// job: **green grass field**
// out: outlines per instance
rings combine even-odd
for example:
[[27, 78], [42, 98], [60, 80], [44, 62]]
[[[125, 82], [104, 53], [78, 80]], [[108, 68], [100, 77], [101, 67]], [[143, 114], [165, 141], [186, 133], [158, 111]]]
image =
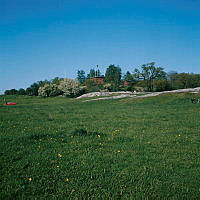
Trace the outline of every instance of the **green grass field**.
[[[0, 199], [101, 199], [173, 199], [196, 199], [200, 199], [200, 104], [192, 104], [189, 98], [198, 94], [169, 94], [156, 97], [141, 99], [133, 99], [129, 98], [117, 100], [110, 100], [91, 102], [83, 102], [79, 100], [63, 98], [17, 97], [9, 97], [8, 100], [17, 102], [17, 106], [3, 106], [3, 101], [0, 106]], [[84, 129], [83, 134], [75, 129]], [[0, 100], [4, 99], [1, 95]]]

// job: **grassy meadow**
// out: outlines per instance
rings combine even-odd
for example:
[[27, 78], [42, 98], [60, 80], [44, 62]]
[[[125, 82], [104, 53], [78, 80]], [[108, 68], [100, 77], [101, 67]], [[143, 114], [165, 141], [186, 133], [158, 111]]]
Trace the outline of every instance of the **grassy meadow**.
[[116, 199], [181, 199], [200, 199], [200, 104], [192, 104], [190, 98], [195, 96], [199, 98], [198, 94], [182, 94], [170, 94], [154, 97], [134, 99], [130, 98], [89, 102], [83, 102], [83, 100], [69, 99], [60, 97], [54, 98], [47, 98], [23, 96], [7, 97], [8, 101], [18, 102], [16, 106], [3, 106], [3, 96], [0, 96], [1, 103], [0, 108], [0, 199], [92, 199], [97, 200]]

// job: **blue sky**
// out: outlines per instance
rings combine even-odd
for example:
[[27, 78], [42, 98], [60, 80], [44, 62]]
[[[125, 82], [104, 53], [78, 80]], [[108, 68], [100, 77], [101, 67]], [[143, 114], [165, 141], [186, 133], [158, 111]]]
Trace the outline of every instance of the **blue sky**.
[[0, 93], [2, 93], [7, 89], [18, 88], [26, 88], [34, 82], [46, 79], [51, 79], [57, 76], [64, 77], [75, 78], [78, 69], [82, 69], [88, 72], [90, 68], [94, 67], [98, 64], [103, 74], [106, 68], [110, 64], [114, 64], [119, 65], [124, 73], [128, 70], [132, 72], [134, 68], [153, 61], [157, 63], [157, 66], [164, 67], [166, 71], [174, 70], [180, 72], [189, 72], [200, 73], [200, 64], [199, 60], [200, 50], [200, 0], [89, 0], [0, 0]]

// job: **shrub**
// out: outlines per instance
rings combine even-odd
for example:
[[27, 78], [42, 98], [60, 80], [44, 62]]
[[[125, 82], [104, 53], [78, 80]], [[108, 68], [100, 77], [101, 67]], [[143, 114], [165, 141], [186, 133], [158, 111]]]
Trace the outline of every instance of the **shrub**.
[[75, 129], [73, 133], [74, 136], [87, 136], [88, 134], [87, 130], [83, 129]]
[[109, 83], [105, 83], [107, 84], [103, 85], [104, 90], [109, 91], [111, 91], [111, 84]]
[[84, 129], [80, 128], [81, 129], [75, 129], [72, 133], [73, 136], [97, 136], [99, 137], [106, 136], [102, 133], [100, 133], [96, 131], [88, 131]]
[[155, 91], [163, 91], [170, 90], [170, 85], [168, 81], [166, 80], [154, 80], [153, 83]]
[[78, 81], [71, 79], [66, 78], [60, 81], [60, 85], [58, 87], [62, 92], [64, 96], [69, 97], [74, 97], [78, 96], [83, 93], [83, 89], [84, 90], [80, 85]]
[[52, 97], [57, 96], [63, 93], [62, 92], [61, 90], [60, 90], [58, 85], [54, 84], [50, 84], [46, 83], [45, 85], [39, 88], [38, 93], [40, 96], [47, 97]]
[[131, 91], [132, 92], [136, 90], [134, 86], [125, 86], [124, 89], [124, 91]]

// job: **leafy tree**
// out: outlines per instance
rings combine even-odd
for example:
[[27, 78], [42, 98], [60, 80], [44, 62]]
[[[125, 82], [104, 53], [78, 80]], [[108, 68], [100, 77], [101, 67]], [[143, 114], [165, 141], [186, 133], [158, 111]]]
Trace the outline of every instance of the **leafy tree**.
[[48, 97], [50, 96], [51, 89], [50, 84], [45, 84], [45, 85], [40, 87], [38, 90], [38, 94], [39, 96]]
[[136, 68], [134, 71], [134, 77], [139, 80], [143, 80], [148, 91], [153, 91], [153, 81], [156, 80], [166, 79], [166, 72], [164, 72], [164, 69], [160, 67], [155, 67], [155, 63], [153, 62], [151, 63], [150, 63], [142, 65], [140, 70]]
[[130, 83], [134, 83], [135, 81], [135, 80], [132, 74], [128, 71], [127, 70], [126, 74], [125, 74], [123, 79], [125, 80], [123, 81], [126, 81]]
[[14, 89], [10, 89], [12, 90], [5, 90], [4, 94], [7, 95], [14, 95], [18, 94], [18, 90]]
[[34, 83], [29, 87], [32, 89], [32, 93], [29, 95], [34, 96], [38, 96], [38, 90], [40, 86], [38, 83]]
[[59, 89], [59, 85], [51, 83], [46, 83], [45, 85], [39, 88], [38, 92], [39, 96], [50, 97], [54, 97], [62, 94], [63, 92]]
[[154, 90], [159, 92], [160, 91], [166, 91], [171, 89], [169, 81], [167, 80], [161, 79], [163, 80], [155, 80], [153, 81], [154, 89]]
[[[61, 80], [63, 80], [63, 78], [56, 77], [50, 81], [52, 82], [50, 83], [54, 84], [59, 85]], [[48, 81], [43, 81], [46, 83], [48, 83]], [[41, 84], [41, 86], [42, 86], [42, 85]]]
[[191, 88], [198, 87], [200, 86], [200, 74], [186, 73], [179, 73], [178, 75], [178, 73], [173, 76], [173, 89]]
[[117, 87], [115, 88], [119, 87], [121, 80], [121, 68], [117, 66], [113, 65], [110, 65], [107, 69], [105, 75], [105, 81], [106, 83], [110, 83], [114, 86], [112, 87]]
[[6, 95], [10, 95], [10, 90], [5, 90], [4, 93]]
[[62, 92], [64, 96], [69, 97], [75, 97], [81, 94], [82, 94], [82, 92], [83, 88], [80, 85], [78, 81], [71, 79], [66, 78], [64, 79], [61, 81], [60, 80], [60, 85], [58, 87]]
[[89, 79], [95, 77], [96, 75], [95, 69], [92, 68], [92, 70], [91, 68], [89, 74], [87, 74], [87, 79]]
[[26, 90], [26, 94], [30, 96], [34, 95], [33, 94], [32, 88], [28, 87]]
[[200, 74], [190, 74], [190, 79], [189, 77], [190, 82], [189, 87], [194, 88], [195, 87], [199, 87], [200, 85]]
[[21, 87], [18, 91], [18, 94], [21, 95], [26, 95], [26, 91], [22, 88]]
[[85, 71], [83, 70], [78, 70], [77, 75], [77, 79], [82, 85], [84, 83], [86, 79], [85, 75]]
[[44, 81], [40, 81], [33, 83], [30, 87], [26, 89], [26, 93], [30, 96], [38, 96], [38, 92], [39, 88], [45, 85], [45, 84], [49, 84], [50, 82], [46, 80]]

